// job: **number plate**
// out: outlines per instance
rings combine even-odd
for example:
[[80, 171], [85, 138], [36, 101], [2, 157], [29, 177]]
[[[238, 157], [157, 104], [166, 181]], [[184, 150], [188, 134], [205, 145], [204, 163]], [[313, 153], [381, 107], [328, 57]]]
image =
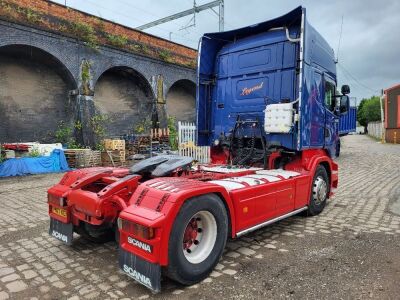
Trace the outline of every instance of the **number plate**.
[[122, 270], [129, 276], [135, 280], [142, 284], [156, 293], [160, 292], [161, 288], [161, 265], [151, 263], [131, 253], [124, 250], [120, 247], [119, 254], [119, 265]]
[[56, 207], [52, 207], [52, 212], [57, 215], [62, 217], [67, 218], [67, 210], [60, 208]]
[[68, 245], [72, 245], [73, 233], [73, 225], [74, 224], [70, 223], [67, 224], [52, 218], [50, 218], [50, 223], [49, 234], [52, 236]]

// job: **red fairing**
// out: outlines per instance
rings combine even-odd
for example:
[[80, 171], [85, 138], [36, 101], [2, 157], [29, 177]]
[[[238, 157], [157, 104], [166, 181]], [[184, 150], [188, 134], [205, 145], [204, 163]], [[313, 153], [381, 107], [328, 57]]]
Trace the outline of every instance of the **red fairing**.
[[149, 253], [128, 243], [127, 238], [133, 235], [120, 229], [120, 246], [124, 249], [142, 257], [151, 262], [166, 266], [168, 259], [168, 247], [169, 235], [176, 216], [183, 202], [188, 199], [201, 195], [212, 193], [216, 193], [225, 199], [233, 225], [235, 220], [234, 210], [229, 195], [223, 187], [211, 183], [182, 178], [158, 178], [141, 184], [131, 198], [129, 207], [120, 213], [120, 218], [132, 221], [155, 229], [155, 238], [150, 240], [146, 240], [135, 237], [135, 238], [152, 246], [153, 252]]
[[[328, 166], [328, 175], [330, 179], [330, 195], [332, 197], [338, 186], [338, 164], [333, 161], [328, 154], [325, 149], [312, 149], [310, 150], [305, 150], [301, 152], [301, 158], [298, 158], [285, 166], [285, 170], [291, 170], [296, 171], [301, 173], [306, 172], [313, 174], [319, 164], [323, 164]], [[310, 197], [308, 194], [307, 202]], [[312, 177], [309, 178], [312, 180]]]

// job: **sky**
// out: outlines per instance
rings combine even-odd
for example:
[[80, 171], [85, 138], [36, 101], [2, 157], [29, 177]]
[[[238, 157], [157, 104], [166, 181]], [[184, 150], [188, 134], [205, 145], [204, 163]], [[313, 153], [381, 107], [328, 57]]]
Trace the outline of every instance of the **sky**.
[[[335, 1], [321, 0], [309, 0], [305, 1], [291, 0], [225, 0], [225, 30], [235, 29], [260, 22], [280, 16], [301, 5], [307, 9], [307, 17], [310, 24], [317, 29], [328, 42], [338, 56], [338, 85], [349, 84], [351, 88], [351, 97], [356, 97], [358, 103], [364, 98], [380, 94], [381, 90], [400, 83], [400, 19], [397, 14], [400, 9], [400, 0], [339, 0]], [[51, 0], [69, 6], [133, 28], [161, 18], [193, 7], [193, 0], [92, 0]], [[199, 39], [203, 33], [218, 31], [218, 17], [211, 9], [196, 14], [196, 25], [185, 29], [181, 28], [193, 24], [192, 16], [186, 17], [145, 30], [145, 32], [179, 43], [197, 49]], [[208, 3], [212, 0], [196, 0], [197, 5]], [[340, 39], [341, 27], [342, 34]]]

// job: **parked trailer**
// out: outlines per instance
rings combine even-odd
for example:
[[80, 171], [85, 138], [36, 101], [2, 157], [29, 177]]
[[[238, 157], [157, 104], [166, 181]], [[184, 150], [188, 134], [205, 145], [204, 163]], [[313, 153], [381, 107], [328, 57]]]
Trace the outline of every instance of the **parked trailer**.
[[233, 31], [206, 34], [202, 37], [199, 55], [197, 98], [197, 125], [199, 146], [210, 146], [211, 164], [193, 165], [193, 158], [181, 156], [158, 156], [139, 162], [130, 169], [118, 168], [96, 168], [73, 171], [65, 175], [60, 182], [48, 191], [50, 234], [68, 244], [72, 244], [74, 232], [100, 241], [114, 235], [119, 242], [119, 265], [126, 274], [155, 292], [161, 291], [161, 273], [185, 285], [197, 283], [208, 276], [220, 259], [228, 237], [235, 238], [303, 211], [312, 216], [319, 214], [338, 186], [338, 166], [332, 159], [335, 155], [339, 138], [338, 122], [341, 115], [347, 112], [349, 107], [349, 86], [342, 86], [342, 96], [336, 92], [336, 68], [333, 50], [307, 21], [305, 8], [299, 7], [282, 17]]
[[342, 136], [346, 135], [353, 132], [356, 132], [357, 120], [357, 107], [355, 106], [350, 106], [348, 111], [347, 113], [340, 116], [339, 125], [339, 135]]

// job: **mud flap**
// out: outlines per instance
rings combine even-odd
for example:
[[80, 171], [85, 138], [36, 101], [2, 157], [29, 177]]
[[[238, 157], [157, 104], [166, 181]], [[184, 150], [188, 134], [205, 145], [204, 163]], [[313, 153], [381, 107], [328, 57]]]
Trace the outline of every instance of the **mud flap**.
[[131, 253], [124, 250], [120, 247], [119, 252], [119, 265], [122, 270], [129, 276], [153, 291], [155, 294], [161, 291], [161, 265], [151, 263]]
[[59, 240], [70, 246], [71, 244], [72, 246], [73, 234], [73, 224], [71, 223], [67, 223], [67, 224], [52, 218], [50, 218], [50, 223], [49, 234]]

